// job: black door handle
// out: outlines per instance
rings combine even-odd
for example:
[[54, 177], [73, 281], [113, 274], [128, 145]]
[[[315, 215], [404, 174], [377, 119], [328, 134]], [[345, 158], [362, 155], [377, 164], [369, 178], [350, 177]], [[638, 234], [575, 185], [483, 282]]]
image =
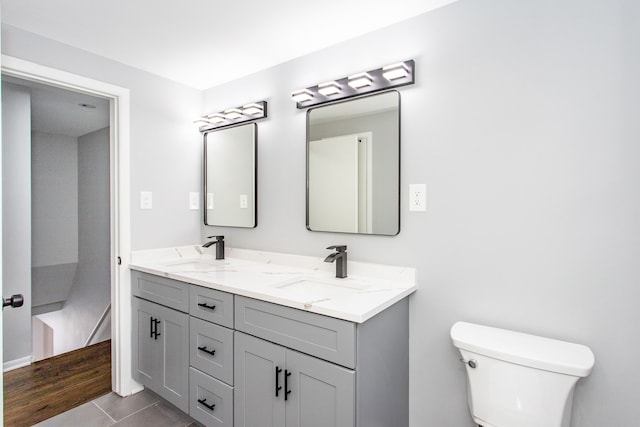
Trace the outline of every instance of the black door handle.
[[154, 329], [153, 333], [154, 335], [154, 339], [157, 340], [158, 336], [162, 335], [158, 332], [158, 324], [160, 324], [162, 320], [156, 319], [153, 320], [154, 324]]
[[21, 307], [24, 303], [24, 298], [22, 294], [15, 294], [8, 298], [3, 298], [3, 308], [7, 306], [10, 306], [14, 308]]
[[275, 397], [278, 397], [279, 393], [279, 390], [283, 389], [281, 388], [283, 387], [279, 385], [279, 375], [281, 371], [282, 373], [282, 369], [276, 366], [275, 373]]
[[284, 394], [285, 392], [284, 399], [286, 401], [288, 400], [288, 396], [291, 392], [288, 385], [288, 377], [291, 376], [291, 372], [285, 369], [285, 381], [284, 388], [285, 386]]

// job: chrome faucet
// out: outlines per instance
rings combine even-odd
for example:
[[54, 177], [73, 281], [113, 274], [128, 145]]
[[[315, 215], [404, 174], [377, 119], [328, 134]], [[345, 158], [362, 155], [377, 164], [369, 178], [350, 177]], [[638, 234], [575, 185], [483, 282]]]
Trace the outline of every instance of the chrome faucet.
[[225, 244], [224, 240], [224, 236], [220, 235], [221, 236], [210, 236], [206, 237], [209, 239], [213, 238], [217, 239], [214, 241], [210, 241], [202, 245], [205, 249], [213, 245], [216, 245], [216, 260], [220, 260], [224, 259]]
[[335, 245], [327, 247], [327, 249], [335, 249], [337, 252], [332, 253], [325, 258], [323, 262], [332, 262], [336, 261], [336, 278], [347, 278], [347, 245]]

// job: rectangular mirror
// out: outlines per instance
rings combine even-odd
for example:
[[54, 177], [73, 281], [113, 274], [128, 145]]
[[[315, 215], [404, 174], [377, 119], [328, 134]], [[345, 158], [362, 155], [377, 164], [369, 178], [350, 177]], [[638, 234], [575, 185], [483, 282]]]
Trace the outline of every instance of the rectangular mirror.
[[254, 228], [257, 224], [257, 126], [254, 122], [250, 124], [210, 131], [204, 134], [204, 155], [205, 159], [204, 194], [204, 225]]
[[387, 235], [397, 235], [400, 229], [400, 95], [395, 90], [383, 93], [311, 109], [307, 113], [307, 228], [312, 231], [319, 231]]

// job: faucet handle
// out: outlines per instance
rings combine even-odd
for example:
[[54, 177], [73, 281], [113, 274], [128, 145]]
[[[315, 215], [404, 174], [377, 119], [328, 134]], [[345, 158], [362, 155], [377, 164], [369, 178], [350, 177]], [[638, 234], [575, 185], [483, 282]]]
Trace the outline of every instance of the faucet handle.
[[224, 235], [217, 236], [214, 235], [206, 237], [209, 239], [214, 238], [218, 241], [224, 240]]
[[335, 249], [338, 253], [344, 252], [347, 250], [347, 246], [345, 245], [333, 245], [326, 248], [327, 249]]

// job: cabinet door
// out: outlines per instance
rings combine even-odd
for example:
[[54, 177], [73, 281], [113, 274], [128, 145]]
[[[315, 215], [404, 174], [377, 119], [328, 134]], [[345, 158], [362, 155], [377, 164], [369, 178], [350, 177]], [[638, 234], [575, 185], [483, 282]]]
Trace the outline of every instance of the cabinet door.
[[188, 412], [188, 404], [189, 326], [189, 319], [188, 315], [142, 299], [134, 298], [134, 325], [133, 330], [134, 334], [133, 363], [134, 378], [183, 411]]
[[234, 371], [234, 427], [284, 427], [285, 423], [284, 404], [284, 390], [285, 348], [242, 333], [236, 331], [234, 339], [235, 348]]
[[291, 350], [286, 350], [287, 373], [291, 373], [287, 383], [289, 393], [286, 405], [286, 427], [355, 427], [355, 371]]
[[151, 304], [138, 298], [132, 298], [133, 316], [132, 333], [133, 343], [133, 376], [135, 380], [154, 390], [160, 386], [159, 380], [162, 369], [162, 341], [154, 338], [154, 321], [157, 317], [157, 313], [155, 309], [155, 304]]

